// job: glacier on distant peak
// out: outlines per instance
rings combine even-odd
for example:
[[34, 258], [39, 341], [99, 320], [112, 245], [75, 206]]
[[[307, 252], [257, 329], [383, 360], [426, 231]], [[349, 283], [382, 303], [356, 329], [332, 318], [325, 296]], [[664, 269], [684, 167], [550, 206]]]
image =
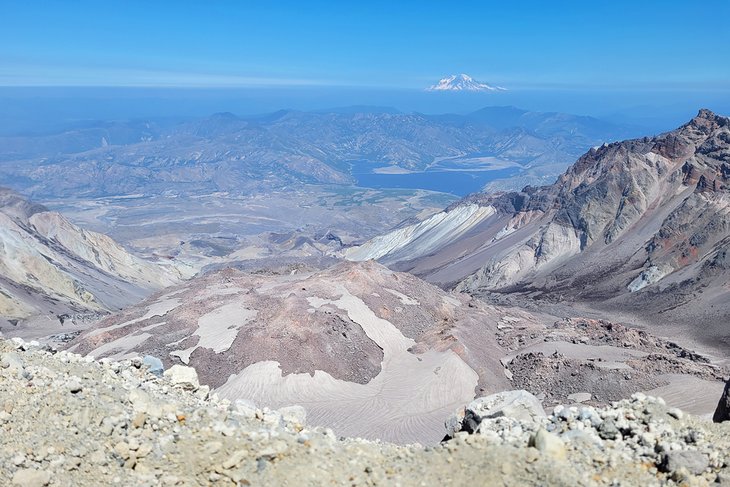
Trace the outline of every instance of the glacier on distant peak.
[[457, 75], [453, 75], [440, 79], [438, 83], [427, 88], [426, 91], [472, 91], [491, 92], [506, 91], [506, 89], [501, 87], [491, 85], [477, 81], [468, 75], [464, 74], [459, 74]]

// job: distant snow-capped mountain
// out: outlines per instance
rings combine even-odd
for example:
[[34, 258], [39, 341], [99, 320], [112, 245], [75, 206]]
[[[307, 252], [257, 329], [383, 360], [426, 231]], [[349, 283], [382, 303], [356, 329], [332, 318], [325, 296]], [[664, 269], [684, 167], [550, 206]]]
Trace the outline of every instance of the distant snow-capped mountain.
[[506, 91], [506, 89], [501, 87], [489, 85], [489, 84], [480, 82], [465, 74], [460, 74], [456, 75], [452, 75], [441, 79], [438, 83], [427, 88], [427, 91], [461, 91], [484, 92], [489, 92]]

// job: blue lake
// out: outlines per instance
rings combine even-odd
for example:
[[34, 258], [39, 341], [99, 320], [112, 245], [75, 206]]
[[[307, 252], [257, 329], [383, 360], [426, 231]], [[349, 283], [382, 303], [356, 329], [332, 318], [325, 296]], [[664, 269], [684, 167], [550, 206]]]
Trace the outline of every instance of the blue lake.
[[514, 167], [489, 171], [431, 171], [407, 174], [382, 174], [372, 173], [371, 169], [367, 167], [367, 172], [362, 168], [354, 167], [352, 174], [357, 181], [358, 186], [381, 189], [392, 188], [422, 189], [449, 193], [459, 196], [463, 196], [481, 190], [484, 185], [494, 180], [509, 177], [518, 173], [520, 168]]

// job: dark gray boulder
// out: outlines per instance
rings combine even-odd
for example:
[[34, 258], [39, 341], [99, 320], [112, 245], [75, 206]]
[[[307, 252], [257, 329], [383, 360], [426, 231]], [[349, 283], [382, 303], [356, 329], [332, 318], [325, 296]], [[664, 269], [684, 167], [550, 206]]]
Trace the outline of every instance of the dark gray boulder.
[[713, 416], [713, 422], [719, 423], [730, 420], [730, 379], [726, 384], [722, 395], [719, 401]]

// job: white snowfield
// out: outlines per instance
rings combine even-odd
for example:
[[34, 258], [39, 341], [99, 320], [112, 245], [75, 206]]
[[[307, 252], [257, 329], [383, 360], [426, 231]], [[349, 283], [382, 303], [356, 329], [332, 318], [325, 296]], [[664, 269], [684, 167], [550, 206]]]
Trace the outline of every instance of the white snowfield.
[[226, 304], [215, 310], [202, 316], [198, 320], [198, 327], [192, 335], [200, 337], [197, 344], [187, 349], [172, 351], [170, 355], [179, 357], [184, 364], [188, 364], [191, 354], [199, 347], [212, 349], [217, 354], [228, 350], [234, 342], [240, 328], [256, 317], [258, 311], [247, 308], [240, 303], [234, 302]]
[[221, 396], [233, 400], [243, 397], [275, 408], [298, 403], [306, 408], [309, 422], [331, 426], [339, 435], [356, 436], [400, 443], [419, 442], [426, 444], [438, 442], [443, 436], [443, 419], [460, 406], [472, 400], [478, 379], [477, 373], [452, 351], [439, 352], [433, 350], [417, 355], [407, 351], [416, 342], [406, 337], [390, 322], [380, 318], [358, 297], [353, 295], [343, 286], [341, 290], [342, 296], [335, 301], [310, 297], [308, 301], [313, 307], [334, 306], [347, 312], [350, 318], [361, 326], [367, 335], [383, 349], [382, 371], [366, 385], [336, 379], [319, 369], [312, 375], [304, 373], [283, 376], [278, 363], [274, 361], [257, 362], [234, 375], [217, 391]]
[[494, 215], [497, 211], [491, 206], [481, 206], [473, 204], [458, 207], [448, 212], [440, 212], [421, 222], [409, 226], [394, 230], [388, 233], [374, 238], [357, 247], [350, 248], [344, 253], [347, 259], [353, 261], [361, 261], [382, 259], [386, 261], [392, 256], [397, 255], [397, 259], [401, 261], [425, 255], [434, 250], [460, 237], [490, 216]]

